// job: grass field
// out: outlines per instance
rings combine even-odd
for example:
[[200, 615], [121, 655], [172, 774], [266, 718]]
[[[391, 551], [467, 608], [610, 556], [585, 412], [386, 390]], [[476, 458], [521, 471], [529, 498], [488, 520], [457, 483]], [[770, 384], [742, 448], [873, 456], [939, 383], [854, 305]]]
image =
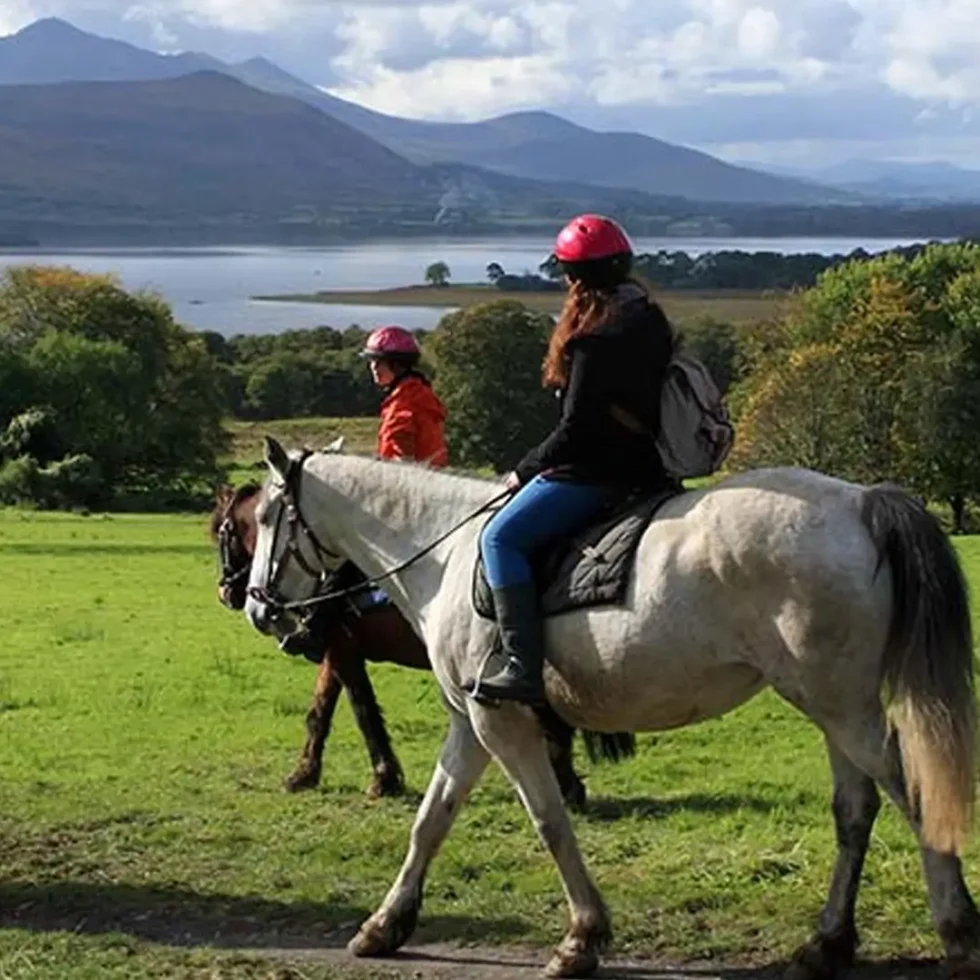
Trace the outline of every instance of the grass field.
[[[214, 599], [215, 562], [201, 518], [78, 516], [0, 511], [0, 561], [4, 570], [0, 657], [0, 979], [327, 978], [335, 969], [271, 958], [271, 951], [337, 945], [382, 897], [404, 856], [410, 826], [446, 724], [432, 677], [383, 667], [371, 670], [414, 796], [371, 804], [362, 793], [369, 776], [365, 751], [343, 703], [327, 751], [320, 791], [289, 797], [280, 787], [300, 747], [314, 668], [288, 659]], [[827, 769], [818, 732], [772, 695], [765, 695], [720, 721], [677, 732], [640, 736], [638, 758], [618, 767], [591, 767], [582, 759], [592, 805], [573, 819], [587, 860], [613, 911], [617, 954], [732, 963], [769, 962], [803, 941], [823, 896], [834, 852]], [[493, 768], [471, 798], [431, 873], [417, 940], [547, 945], [565, 930], [565, 909], [556, 873], [504, 779]], [[867, 954], [938, 954], [912, 837], [888, 807], [876, 828], [858, 915]], [[974, 583], [980, 581], [980, 539], [963, 539], [958, 545]], [[967, 861], [968, 879], [980, 891], [975, 851]], [[387, 977], [383, 966], [343, 976]]]
[[[447, 287], [410, 286], [377, 290], [353, 291], [326, 291], [307, 294], [256, 296], [259, 300], [288, 301], [345, 305], [431, 307], [438, 308], [460, 308], [494, 300], [511, 299], [522, 303], [531, 308], [554, 314], [560, 310], [564, 293], [505, 292], [489, 285], [460, 284]], [[785, 296], [754, 291], [721, 290], [717, 291], [654, 291], [670, 317], [678, 322], [700, 317], [709, 317], [735, 323], [761, 320], [776, 315], [785, 300]]]
[[317, 451], [343, 435], [345, 451], [360, 454], [373, 454], [376, 447], [378, 421], [377, 417], [357, 418], [313, 418], [304, 418], [253, 422], [230, 420], [225, 425], [230, 438], [229, 459], [234, 465], [233, 475], [236, 485], [248, 479], [260, 478], [265, 469], [263, 458], [263, 436], [271, 435], [290, 448], [308, 447]]

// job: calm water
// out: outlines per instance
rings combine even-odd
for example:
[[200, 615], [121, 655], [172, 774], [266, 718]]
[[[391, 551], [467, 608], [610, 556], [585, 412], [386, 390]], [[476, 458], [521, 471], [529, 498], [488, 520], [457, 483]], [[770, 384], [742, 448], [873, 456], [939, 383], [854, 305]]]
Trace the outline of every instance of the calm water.
[[[487, 263], [498, 262], [509, 272], [535, 271], [553, 247], [550, 239], [523, 238], [467, 242], [414, 241], [325, 248], [128, 249], [52, 252], [33, 250], [0, 252], [0, 268], [27, 262], [70, 265], [84, 271], [117, 273], [125, 287], [155, 289], [172, 304], [178, 320], [194, 328], [216, 330], [226, 334], [271, 332], [326, 324], [342, 328], [356, 322], [365, 326], [382, 322], [398, 322], [411, 328], [433, 327], [446, 311], [436, 309], [253, 302], [252, 295], [306, 292], [333, 289], [375, 289], [421, 283], [425, 267], [436, 260], [447, 261], [457, 282], [484, 281]], [[910, 242], [898, 239], [746, 239], [669, 238], [636, 240], [640, 251], [681, 250], [693, 255], [722, 248], [755, 251], [846, 253], [860, 246], [874, 252]]]

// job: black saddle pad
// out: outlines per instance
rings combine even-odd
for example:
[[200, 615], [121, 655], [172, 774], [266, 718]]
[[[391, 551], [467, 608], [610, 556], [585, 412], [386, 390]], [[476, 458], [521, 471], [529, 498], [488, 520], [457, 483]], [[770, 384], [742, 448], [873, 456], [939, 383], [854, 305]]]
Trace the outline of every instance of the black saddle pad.
[[[660, 507], [679, 491], [667, 490], [654, 495], [632, 496], [620, 502], [603, 518], [578, 535], [546, 548], [532, 558], [540, 597], [542, 615], [547, 616], [595, 605], [620, 603], [624, 598], [640, 539]], [[475, 563], [472, 587], [472, 603], [478, 615], [489, 620], [495, 619], [492, 593], [486, 579], [482, 556]]]

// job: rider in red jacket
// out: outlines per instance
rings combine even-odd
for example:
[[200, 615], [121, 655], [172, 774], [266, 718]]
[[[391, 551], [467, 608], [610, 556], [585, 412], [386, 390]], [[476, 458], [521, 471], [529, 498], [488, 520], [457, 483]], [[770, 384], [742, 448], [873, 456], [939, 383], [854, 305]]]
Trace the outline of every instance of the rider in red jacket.
[[436, 467], [444, 467], [449, 460], [443, 432], [445, 409], [433, 391], [429, 382], [416, 368], [422, 354], [411, 333], [399, 326], [386, 326], [373, 331], [362, 354], [369, 359], [373, 380], [386, 393], [380, 413], [377, 454], [381, 459], [421, 461]]

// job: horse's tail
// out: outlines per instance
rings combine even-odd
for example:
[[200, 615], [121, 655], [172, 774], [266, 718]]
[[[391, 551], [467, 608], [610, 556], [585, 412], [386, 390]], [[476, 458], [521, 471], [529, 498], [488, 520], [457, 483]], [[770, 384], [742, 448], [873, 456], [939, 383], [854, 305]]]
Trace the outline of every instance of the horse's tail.
[[921, 820], [924, 843], [938, 851], [959, 853], [970, 833], [975, 795], [975, 744], [977, 716], [974, 692], [972, 636], [967, 587], [955, 551], [936, 519], [920, 503], [897, 487], [879, 484], [864, 493], [862, 519], [878, 549], [881, 563], [887, 562], [892, 576], [892, 615], [882, 669], [882, 689], [887, 700], [890, 725], [897, 729], [909, 801]]
[[584, 730], [581, 733], [590, 761], [595, 764], [600, 761], [607, 761], [615, 763], [634, 757], [636, 753], [636, 741], [634, 733], [600, 733]]

